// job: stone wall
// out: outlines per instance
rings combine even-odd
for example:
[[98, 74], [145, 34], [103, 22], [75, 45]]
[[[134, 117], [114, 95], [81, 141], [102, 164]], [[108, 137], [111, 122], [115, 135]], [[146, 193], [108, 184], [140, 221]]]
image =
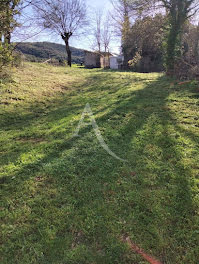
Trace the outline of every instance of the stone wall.
[[101, 67], [100, 62], [100, 55], [96, 53], [92, 52], [85, 52], [85, 67], [90, 68], [99, 68]]

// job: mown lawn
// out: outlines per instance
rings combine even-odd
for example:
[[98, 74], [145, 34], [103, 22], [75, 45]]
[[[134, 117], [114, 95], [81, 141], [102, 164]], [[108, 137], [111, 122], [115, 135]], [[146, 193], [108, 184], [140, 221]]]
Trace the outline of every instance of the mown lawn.
[[[199, 235], [197, 214], [199, 174], [199, 88], [196, 82], [181, 84], [160, 74], [144, 74], [72, 68], [68, 69], [40, 64], [26, 64], [24, 68], [16, 70], [12, 83], [0, 83], [0, 176], [2, 195], [1, 215], [2, 264], [96, 264], [143, 264], [147, 262], [133, 252], [120, 239], [127, 235], [147, 252], [166, 264], [197, 264], [199, 259], [198, 235]], [[86, 103], [89, 103], [105, 141], [112, 151], [127, 162], [120, 161], [109, 155], [101, 146], [91, 125], [82, 127], [78, 137], [73, 137]]]

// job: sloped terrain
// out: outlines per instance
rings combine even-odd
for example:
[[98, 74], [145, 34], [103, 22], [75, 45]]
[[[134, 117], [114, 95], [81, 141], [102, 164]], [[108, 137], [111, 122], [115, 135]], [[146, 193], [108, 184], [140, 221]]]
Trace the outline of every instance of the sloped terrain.
[[[24, 68], [16, 70], [13, 81], [9, 83], [1, 83], [0, 90], [0, 178], [2, 190], [2, 203], [1, 207], [2, 217], [1, 239], [3, 244], [1, 263], [40, 264], [89, 264], [93, 263], [106, 264], [142, 264], [147, 263], [122, 242], [122, 237], [128, 235], [132, 241], [165, 264], [196, 264], [199, 258], [197, 245], [198, 231], [198, 194], [199, 158], [199, 107], [198, 84], [194, 82], [180, 84], [160, 74], [144, 74], [73, 68], [71, 69], [35, 63], [27, 63]], [[118, 156], [126, 161], [117, 160], [102, 147], [91, 125], [87, 125], [88, 116], [79, 132], [79, 137], [73, 137], [87, 102], [89, 103], [102, 136], [108, 147]]]
[[[54, 43], [46, 42], [29, 42], [24, 43], [21, 43], [17, 44], [17, 50], [23, 53], [24, 54], [27, 61], [38, 62], [44, 61], [50, 58], [59, 61], [63, 61], [67, 59], [67, 57], [66, 50], [64, 45]], [[84, 62], [84, 50], [71, 47], [72, 55], [72, 63], [76, 63], [77, 64], [83, 62]]]

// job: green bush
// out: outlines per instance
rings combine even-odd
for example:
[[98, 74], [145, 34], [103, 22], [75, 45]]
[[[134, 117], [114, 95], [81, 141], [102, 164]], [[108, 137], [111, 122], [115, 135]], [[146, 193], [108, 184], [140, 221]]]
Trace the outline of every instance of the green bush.
[[13, 60], [12, 53], [10, 49], [9, 45], [4, 44], [3, 46], [1, 42], [0, 44], [0, 79], [2, 79], [7, 78], [10, 74], [9, 68], [11, 64], [11, 63]]
[[25, 59], [25, 57], [21, 52], [15, 51], [13, 54], [12, 66], [15, 67], [19, 67], [23, 66]]
[[0, 43], [0, 68], [7, 65], [11, 63], [13, 59], [11, 50], [9, 45]]

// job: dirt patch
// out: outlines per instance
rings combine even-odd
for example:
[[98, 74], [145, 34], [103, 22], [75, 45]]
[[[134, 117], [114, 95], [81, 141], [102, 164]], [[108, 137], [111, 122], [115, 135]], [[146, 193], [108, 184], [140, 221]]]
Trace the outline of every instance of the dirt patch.
[[162, 263], [150, 255], [146, 254], [143, 249], [142, 249], [134, 243], [133, 243], [129, 237], [125, 237], [127, 238], [123, 238], [123, 241], [128, 244], [131, 249], [135, 252], [143, 257], [143, 259], [145, 259], [148, 263], [153, 264], [162, 264]]

